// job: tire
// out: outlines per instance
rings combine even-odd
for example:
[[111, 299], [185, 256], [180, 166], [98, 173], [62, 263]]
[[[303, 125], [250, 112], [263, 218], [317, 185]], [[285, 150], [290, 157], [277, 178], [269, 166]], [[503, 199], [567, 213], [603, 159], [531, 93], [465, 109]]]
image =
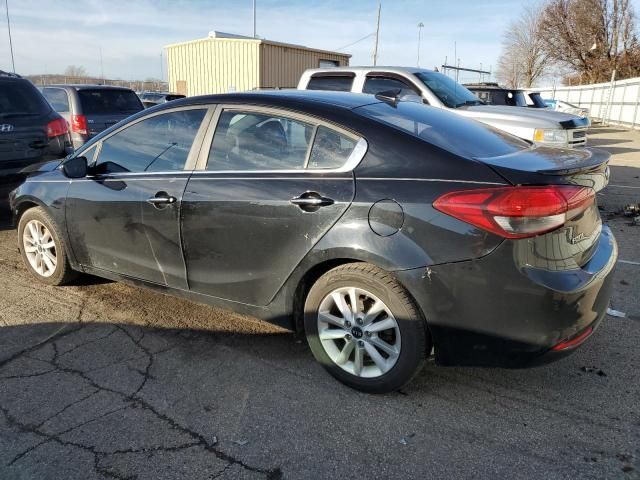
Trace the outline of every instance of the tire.
[[[364, 263], [353, 263], [340, 266], [329, 271], [317, 280], [310, 290], [305, 301], [304, 314], [305, 333], [314, 357], [331, 375], [348, 386], [367, 393], [384, 393], [398, 390], [412, 379], [422, 368], [431, 349], [431, 340], [421, 313], [402, 285], [390, 274], [372, 265]], [[357, 305], [354, 313], [352, 302]]]
[[[40, 207], [35, 207], [28, 210], [21, 216], [18, 226], [18, 233], [19, 249], [26, 267], [30, 274], [43, 283], [56, 286], [66, 284], [77, 277], [77, 273], [71, 269], [68, 258], [67, 247], [57, 225], [46, 211]], [[35, 235], [34, 230], [40, 238], [34, 240]], [[39, 255], [40, 261], [36, 260]]]

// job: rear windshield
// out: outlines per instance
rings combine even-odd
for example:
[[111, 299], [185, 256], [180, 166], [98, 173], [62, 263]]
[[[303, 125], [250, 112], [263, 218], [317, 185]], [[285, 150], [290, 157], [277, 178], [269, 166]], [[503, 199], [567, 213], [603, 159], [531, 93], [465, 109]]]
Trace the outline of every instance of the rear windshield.
[[27, 81], [3, 81], [0, 87], [0, 117], [16, 116], [23, 115], [40, 115], [49, 112], [50, 108], [43, 96], [32, 84]]
[[78, 92], [84, 115], [101, 114], [131, 114], [143, 110], [140, 100], [134, 92], [127, 90], [106, 89], [84, 90], [78, 90]]
[[359, 107], [353, 110], [359, 114], [376, 120], [413, 135], [431, 144], [458, 155], [471, 158], [486, 158], [505, 155], [530, 147], [528, 143], [516, 137], [473, 120], [463, 118], [456, 114], [413, 102], [400, 102], [395, 106], [385, 103], [378, 103]]
[[312, 77], [309, 81], [307, 88], [309, 90], [344, 91], [347, 92], [351, 90], [353, 82], [353, 76], [337, 76], [326, 76]]

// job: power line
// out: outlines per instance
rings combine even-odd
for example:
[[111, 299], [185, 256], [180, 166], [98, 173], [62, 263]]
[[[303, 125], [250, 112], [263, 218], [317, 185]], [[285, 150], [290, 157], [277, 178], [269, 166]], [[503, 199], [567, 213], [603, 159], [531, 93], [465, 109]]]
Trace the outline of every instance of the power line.
[[354, 45], [371, 37], [376, 35], [376, 32], [373, 32], [363, 37], [356, 41], [342, 47], [333, 50], [335, 51], [339, 51]]
[[12, 41], [9, 13], [8, 0], [5, 0], [6, 13], [7, 19], [7, 24], [11, 55], [12, 63], [13, 73], [15, 73], [15, 65]]

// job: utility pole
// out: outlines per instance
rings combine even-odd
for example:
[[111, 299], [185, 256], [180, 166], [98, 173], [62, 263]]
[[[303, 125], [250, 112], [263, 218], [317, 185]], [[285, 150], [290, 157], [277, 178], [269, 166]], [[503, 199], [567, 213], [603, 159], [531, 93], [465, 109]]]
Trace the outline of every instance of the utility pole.
[[377, 24], [375, 38], [375, 42], [373, 56], [373, 65], [375, 66], [377, 65], [378, 47], [379, 40], [380, 20], [381, 6], [381, 2], [379, 2], [377, 18]]
[[252, 4], [253, 6], [253, 38], [257, 38], [256, 29], [256, 0], [253, 0]]
[[417, 59], [417, 67], [420, 67], [420, 57], [421, 37], [421, 31], [424, 26], [423, 22], [419, 22], [417, 26], [418, 28], [418, 40]]
[[7, 20], [7, 24], [9, 40], [11, 56], [13, 73], [15, 73], [15, 65], [13, 48], [12, 44], [12, 40], [10, 24], [10, 18], [9, 13], [8, 0], [5, 0], [6, 14]]

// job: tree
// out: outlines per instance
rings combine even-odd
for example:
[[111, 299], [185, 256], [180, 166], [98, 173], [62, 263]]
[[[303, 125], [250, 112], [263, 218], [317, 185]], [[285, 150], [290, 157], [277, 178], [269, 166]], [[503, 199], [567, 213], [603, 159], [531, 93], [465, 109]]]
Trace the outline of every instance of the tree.
[[86, 77], [87, 75], [85, 68], [81, 66], [70, 65], [65, 69], [64, 74], [65, 76], [72, 77]]
[[569, 68], [575, 73], [567, 78], [570, 82], [593, 83], [608, 81], [611, 75], [612, 70], [617, 69], [617, 78], [625, 78], [640, 75], [640, 48], [635, 31], [635, 14], [629, 0], [551, 0], [543, 10], [540, 27], [544, 49], [550, 60]]
[[547, 58], [540, 32], [540, 17], [537, 13], [539, 9], [527, 8], [519, 18], [511, 23], [503, 36], [502, 52], [498, 65], [496, 75], [499, 80], [511, 87], [531, 87], [540, 78], [544, 75], [548, 67]]

